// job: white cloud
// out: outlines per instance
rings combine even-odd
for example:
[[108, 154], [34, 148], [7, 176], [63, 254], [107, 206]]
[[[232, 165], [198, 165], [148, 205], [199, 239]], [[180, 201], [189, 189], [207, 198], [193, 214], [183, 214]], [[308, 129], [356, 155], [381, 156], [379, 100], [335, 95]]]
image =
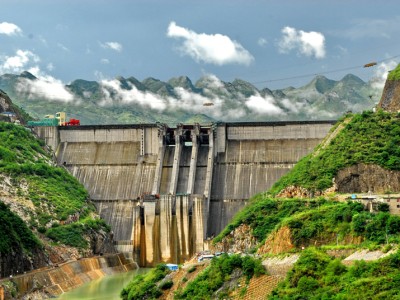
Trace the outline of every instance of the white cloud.
[[286, 98], [282, 100], [280, 102], [284, 108], [288, 109], [289, 111], [297, 114], [298, 113], [305, 107], [305, 104], [302, 102], [292, 101]]
[[168, 27], [167, 36], [172, 38], [183, 39], [183, 43], [179, 49], [183, 55], [188, 55], [198, 62], [202, 61], [208, 63], [219, 65], [223, 65], [233, 63], [248, 65], [254, 60], [254, 57], [241, 45], [236, 41], [231, 39], [227, 36], [220, 34], [213, 34], [211, 35], [203, 33], [199, 34], [191, 30], [178, 26], [175, 22], [171, 22]]
[[246, 101], [245, 104], [250, 110], [257, 114], [270, 115], [281, 115], [285, 114], [283, 110], [278, 106], [277, 105], [274, 98], [268, 95], [264, 97], [260, 96], [262, 95], [257, 94], [257, 95], [250, 96]]
[[64, 84], [59, 80], [49, 75], [43, 74], [40, 70], [37, 66], [27, 70], [38, 78], [33, 80], [25, 78], [20, 78], [17, 87], [18, 92], [21, 93], [29, 99], [33, 99], [42, 98], [54, 101], [67, 102], [72, 102], [75, 100], [73, 95], [70, 91], [66, 89]]
[[28, 50], [19, 50], [21, 49], [17, 50], [14, 56], [8, 56], [2, 57], [0, 58], [0, 62], [3, 61], [1, 65], [0, 66], [0, 72], [2, 73], [9, 72], [14, 73], [18, 73], [23, 71], [27, 68], [29, 64], [34, 63], [40, 62], [40, 58], [32, 52]]
[[99, 61], [103, 64], [109, 64], [110, 63], [109, 59], [105, 58], [103, 58]]
[[287, 53], [293, 49], [297, 49], [299, 53], [308, 56], [313, 56], [318, 59], [324, 58], [326, 53], [325, 48], [325, 38], [322, 33], [313, 31], [307, 32], [290, 27], [283, 27], [282, 32], [283, 36], [279, 43], [279, 50], [283, 53]]
[[260, 37], [257, 42], [259, 46], [264, 47], [266, 46], [268, 42], [267, 41], [265, 38]]
[[146, 106], [159, 111], [164, 110], [166, 107], [165, 99], [164, 99], [157, 95], [153, 94], [149, 92], [142, 92], [137, 89], [134, 85], [130, 84], [131, 90], [122, 89], [118, 80], [102, 80], [100, 83], [102, 87], [102, 90], [105, 96], [101, 105], [109, 105], [116, 101], [125, 104], [136, 103], [143, 106]]
[[[35, 76], [36, 80], [31, 80], [27, 78], [19, 78], [19, 82], [17, 84], [17, 91], [29, 99], [39, 98], [64, 102], [71, 102], [75, 100], [73, 94], [65, 88], [64, 84], [59, 80], [41, 71], [39, 66], [40, 58], [32, 52], [27, 50], [17, 50], [14, 56], [10, 56], [0, 57], [0, 73], [10, 72], [13, 73], [20, 73], [26, 70]], [[48, 63], [46, 69], [50, 71], [54, 69], [54, 65], [52, 63]]]
[[16, 25], [12, 23], [5, 22], [1, 22], [3, 23], [0, 23], [0, 34], [4, 34], [9, 36], [14, 35], [21, 34], [22, 32], [21, 28]]
[[372, 87], [380, 91], [383, 89], [388, 75], [388, 72], [394, 69], [398, 64], [395, 60], [391, 60], [387, 62], [383, 62], [379, 64], [378, 64], [375, 70], [374, 77], [371, 83]]
[[121, 52], [123, 47], [122, 46], [120, 43], [116, 42], [107, 42], [105, 43], [100, 43], [101, 47], [106, 49], [110, 49], [118, 52]]
[[[213, 118], [227, 120], [232, 119], [236, 120], [245, 116], [246, 112], [241, 104], [237, 105], [237, 107], [223, 107], [226, 103], [227, 99], [212, 95], [208, 97], [188, 91], [181, 87], [176, 87], [174, 91], [177, 97], [162, 96], [149, 92], [143, 92], [139, 90], [132, 84], [128, 82], [129, 90], [122, 88], [119, 80], [113, 80], [104, 79], [100, 82], [103, 94], [103, 99], [100, 105], [104, 106], [121, 104], [128, 105], [137, 105], [155, 110], [159, 112], [180, 110], [192, 113], [204, 113]], [[203, 103], [210, 101], [215, 105], [206, 108]]]

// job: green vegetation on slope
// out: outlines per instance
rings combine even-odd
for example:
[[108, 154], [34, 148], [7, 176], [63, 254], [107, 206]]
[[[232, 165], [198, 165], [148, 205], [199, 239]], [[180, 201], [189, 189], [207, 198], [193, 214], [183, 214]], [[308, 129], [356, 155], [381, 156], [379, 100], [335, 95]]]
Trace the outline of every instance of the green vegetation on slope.
[[381, 111], [374, 113], [367, 111], [360, 114], [355, 114], [352, 119], [345, 127], [331, 142], [328, 146], [322, 149], [320, 146], [315, 149], [319, 151], [318, 155], [310, 154], [299, 161], [292, 170], [273, 185], [269, 192], [272, 194], [276, 194], [286, 187], [291, 185], [304, 187], [310, 190], [323, 190], [332, 186], [332, 180], [339, 170], [352, 165], [360, 163], [371, 164], [376, 164], [390, 170], [400, 170], [400, 114], [396, 113], [388, 113]]
[[31, 253], [34, 248], [42, 247], [39, 241], [33, 234], [20, 217], [12, 212], [10, 210], [4, 203], [0, 202], [0, 237], [1, 235], [0, 244], [0, 253], [4, 254], [14, 249], [21, 248], [26, 252]]
[[[44, 143], [36, 138], [25, 128], [9, 123], [0, 122], [0, 173], [11, 177], [14, 185], [18, 188], [18, 194], [31, 200], [35, 207], [35, 215], [31, 216], [30, 225], [54, 240], [71, 246], [82, 247], [87, 247], [88, 243], [84, 238], [83, 234], [100, 227], [108, 232], [109, 228], [102, 220], [93, 220], [89, 213], [95, 210], [94, 206], [88, 203], [88, 193], [80, 183], [63, 168], [52, 166], [50, 156], [44, 149]], [[78, 214], [80, 219], [77, 223], [59, 226], [52, 221], [64, 221], [73, 214]], [[53, 223], [53, 228], [47, 229], [49, 222]], [[26, 192], [19, 186], [27, 186]]]
[[334, 259], [323, 252], [312, 248], [308, 248], [303, 252], [294, 267], [289, 273], [285, 281], [281, 283], [278, 287], [272, 294], [269, 299], [288, 299], [292, 300], [301, 299], [400, 299], [400, 252], [391, 255], [374, 262], [357, 261], [354, 266], [348, 267], [342, 264], [339, 259]]
[[364, 206], [356, 202], [340, 202], [321, 199], [308, 200], [294, 199], [272, 199], [259, 196], [235, 216], [232, 222], [213, 241], [218, 242], [231, 231], [243, 223], [250, 226], [253, 234], [261, 244], [274, 230], [285, 226], [290, 229], [292, 242], [297, 249], [308, 245], [312, 242], [319, 241], [318, 244], [324, 243], [329, 244], [343, 243], [350, 238], [357, 237], [364, 241], [364, 245], [369, 247], [387, 242], [400, 243], [400, 216], [390, 215], [387, 211], [387, 205], [383, 204], [379, 213], [373, 214], [364, 210]]
[[315, 200], [309, 201], [304, 201], [292, 199], [290, 200], [280, 200], [265, 198], [260, 194], [251, 199], [251, 202], [245, 208], [235, 215], [233, 219], [218, 236], [214, 239], [214, 243], [221, 241], [223, 237], [242, 224], [248, 225], [253, 229], [252, 234], [260, 241], [264, 240], [269, 235], [282, 220], [298, 212], [308, 210], [311, 208], [319, 206], [321, 203]]
[[390, 71], [388, 75], [387, 80], [400, 80], [400, 63], [394, 70]]
[[[213, 295], [226, 281], [230, 280], [230, 277], [234, 270], [240, 269], [249, 281], [254, 276], [258, 276], [265, 273], [265, 271], [259, 259], [255, 259], [249, 256], [231, 255], [223, 254], [222, 256], [213, 258], [210, 265], [191, 282], [187, 286], [184, 290], [178, 290], [175, 295], [174, 299], [191, 299], [196, 300], [214, 299]], [[222, 292], [217, 296], [221, 299], [227, 298], [228, 294]]]
[[165, 264], [160, 264], [155, 268], [145, 275], [139, 275], [135, 276], [129, 284], [122, 290], [120, 295], [123, 300], [131, 300], [152, 299], [156, 299], [162, 295], [162, 291], [156, 284], [166, 276], [170, 272]]

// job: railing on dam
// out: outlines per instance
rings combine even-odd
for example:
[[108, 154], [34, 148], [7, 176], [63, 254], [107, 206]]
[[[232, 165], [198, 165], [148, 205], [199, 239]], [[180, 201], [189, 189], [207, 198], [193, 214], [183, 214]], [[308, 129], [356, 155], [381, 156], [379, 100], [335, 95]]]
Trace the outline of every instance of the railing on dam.
[[[252, 195], [266, 190], [314, 148], [328, 133], [335, 121], [236, 123], [192, 124], [178, 124], [175, 129], [163, 124], [110, 125], [63, 127], [38, 127], [33, 129], [54, 150], [58, 164], [62, 165], [86, 187], [99, 212], [112, 228], [117, 247], [135, 254], [142, 265], [150, 265], [162, 261], [181, 262], [195, 252], [203, 250], [203, 240], [220, 232], [237, 211], [241, 209]], [[142, 201], [147, 194], [160, 196], [153, 201]]]

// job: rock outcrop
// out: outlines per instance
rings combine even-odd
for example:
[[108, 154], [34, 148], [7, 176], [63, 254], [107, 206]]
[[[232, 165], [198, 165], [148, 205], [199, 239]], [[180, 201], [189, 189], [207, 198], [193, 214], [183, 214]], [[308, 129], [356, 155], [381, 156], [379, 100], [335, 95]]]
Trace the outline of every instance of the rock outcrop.
[[400, 80], [387, 80], [383, 91], [382, 96], [378, 105], [378, 108], [380, 108], [386, 111], [391, 112], [396, 112], [400, 111]]
[[222, 240], [222, 241], [218, 243], [213, 246], [210, 246], [210, 250], [213, 252], [224, 251], [222, 252], [236, 253], [247, 252], [251, 249], [255, 247], [258, 243], [256, 238], [252, 235], [250, 225], [242, 224], [231, 232], [226, 236]]
[[[10, 122], [14, 122], [17, 120], [22, 123], [23, 123], [23, 118], [17, 109], [15, 109], [11, 100], [5, 92], [0, 89], [0, 121]], [[10, 113], [12, 113], [7, 115], [6, 115], [5, 112]]]
[[346, 168], [339, 171], [335, 178], [335, 182], [337, 186], [337, 191], [341, 193], [365, 193], [369, 192], [378, 193], [384, 193], [390, 191], [400, 191], [400, 172], [385, 169], [377, 165], [367, 164], [358, 164]]

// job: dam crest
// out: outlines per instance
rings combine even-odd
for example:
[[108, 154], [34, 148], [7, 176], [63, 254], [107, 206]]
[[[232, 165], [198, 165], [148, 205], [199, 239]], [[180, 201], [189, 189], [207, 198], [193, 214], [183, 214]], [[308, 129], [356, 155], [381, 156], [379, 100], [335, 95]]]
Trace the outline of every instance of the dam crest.
[[282, 176], [288, 172], [300, 159], [311, 152], [327, 134], [336, 121], [302, 121], [298, 122], [283, 122], [187, 124], [178, 124], [174, 129], [162, 123], [126, 125], [96, 125], [61, 127], [33, 127], [34, 132], [53, 149], [58, 164], [64, 167], [86, 187], [100, 215], [112, 228], [117, 250], [133, 257], [142, 266], [151, 266], [159, 262], [181, 263], [197, 252], [205, 250], [204, 241], [219, 233], [253, 195], [267, 190]]

